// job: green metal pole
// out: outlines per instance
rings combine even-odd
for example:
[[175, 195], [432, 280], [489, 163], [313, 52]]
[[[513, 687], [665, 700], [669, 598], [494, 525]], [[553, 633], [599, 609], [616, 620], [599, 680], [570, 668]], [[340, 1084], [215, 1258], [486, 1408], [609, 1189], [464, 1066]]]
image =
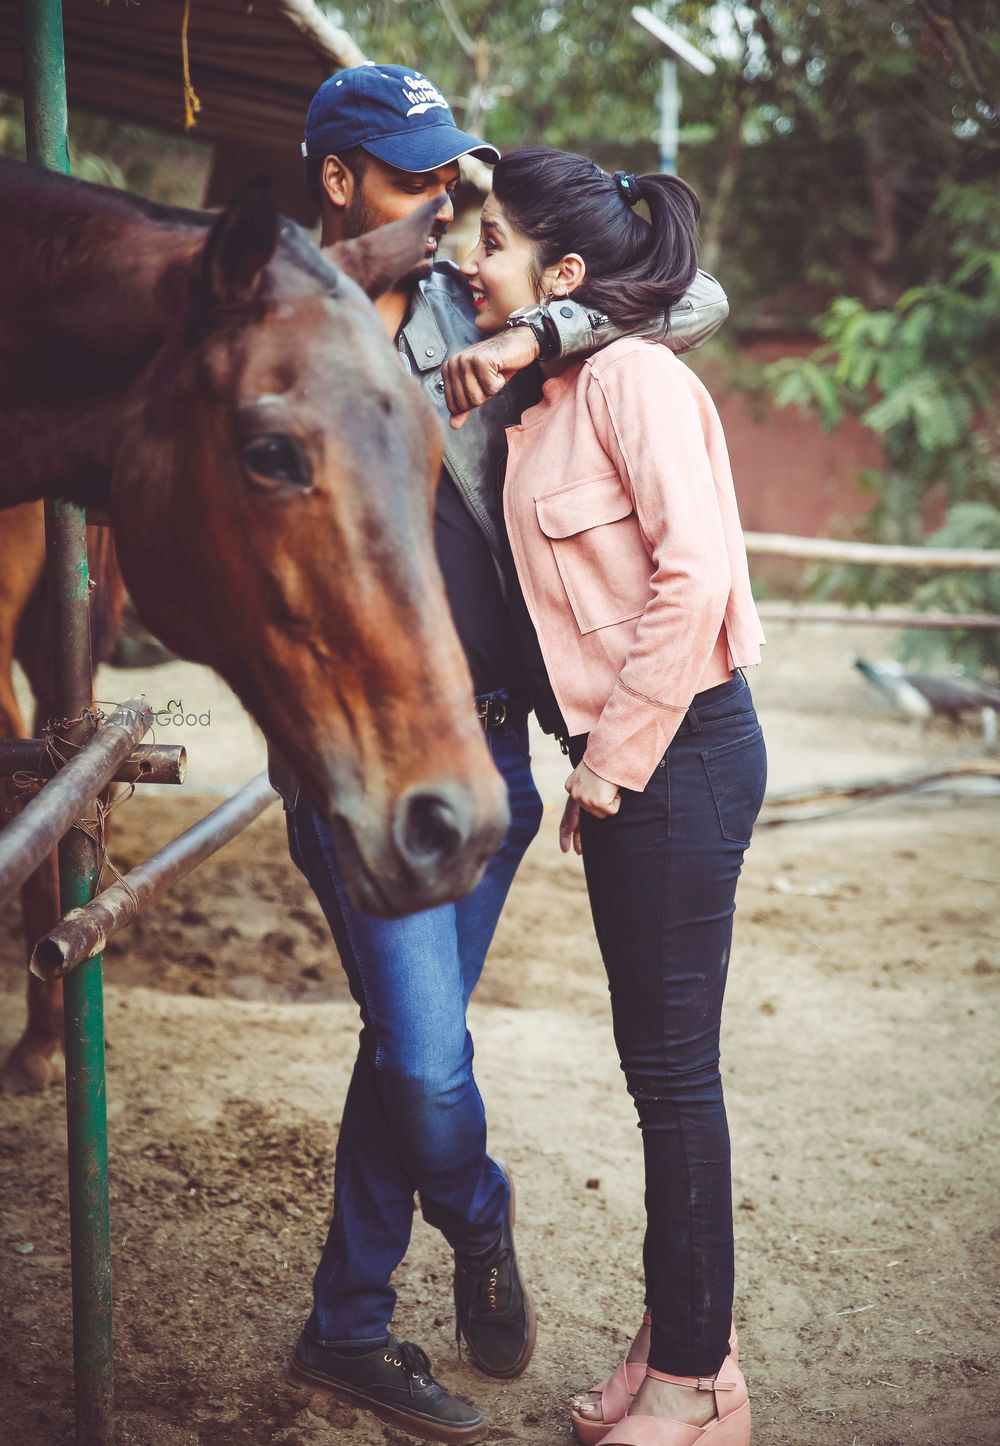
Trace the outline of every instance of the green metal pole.
[[68, 174], [70, 170], [68, 146], [68, 126], [62, 15], [62, 0], [22, 0], [20, 8], [23, 92], [27, 158], [31, 162]]
[[[65, 980], [65, 1032], [76, 1427], [76, 1446], [113, 1446], [114, 1427], [110, 1209], [108, 1179], [102, 956], [94, 957]], [[60, 718], [73, 719], [92, 706], [93, 686], [89, 620], [89, 583], [84, 509], [59, 500], [46, 505], [47, 564], [55, 653], [55, 704]], [[61, 0], [21, 0], [22, 69], [27, 159], [68, 174], [67, 108]], [[96, 846], [75, 828], [59, 846], [61, 912], [89, 902], [96, 889], [98, 866]]]

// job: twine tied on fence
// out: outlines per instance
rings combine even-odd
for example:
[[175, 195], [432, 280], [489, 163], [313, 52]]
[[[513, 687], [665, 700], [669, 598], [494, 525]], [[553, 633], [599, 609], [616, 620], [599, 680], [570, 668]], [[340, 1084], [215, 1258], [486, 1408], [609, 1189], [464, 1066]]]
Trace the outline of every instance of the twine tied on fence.
[[109, 870], [117, 882], [126, 891], [137, 911], [140, 906], [138, 897], [125, 876], [110, 857], [107, 842], [107, 819], [118, 806], [130, 799], [135, 790], [136, 784], [131, 782], [124, 785], [124, 791], [118, 794], [106, 806], [99, 797], [95, 801], [96, 818], [92, 819], [77, 819], [72, 826], [90, 838], [97, 848], [99, 857], [99, 869], [94, 888], [95, 897], [100, 891], [105, 872]]
[[[11, 782], [21, 792], [36, 790], [45, 784], [51, 776], [70, 760], [60, 748], [79, 751], [84, 745], [62, 735], [68, 731], [87, 723], [96, 731], [101, 725], [109, 722], [111, 715], [97, 702], [92, 709], [84, 709], [77, 717], [51, 719], [42, 727], [43, 753], [51, 766], [50, 772], [20, 770], [12, 775]], [[107, 839], [107, 821], [113, 811], [132, 797], [136, 788], [135, 781], [129, 781], [105, 804], [99, 796], [95, 800], [95, 817], [76, 819], [71, 826], [86, 835], [94, 844], [98, 852], [98, 872], [94, 887], [95, 896], [99, 891], [106, 871], [110, 871], [129, 896], [135, 906], [139, 908], [139, 899], [125, 877], [109, 855]], [[106, 703], [109, 708], [118, 704]]]
[[50, 769], [46, 772], [23, 769], [11, 774], [11, 783], [20, 792], [39, 789], [61, 767], [70, 761], [57, 745], [78, 751], [83, 745], [60, 735], [64, 732], [86, 724], [95, 729], [109, 718], [99, 707], [84, 710], [75, 718], [50, 719], [42, 728], [42, 755], [49, 761]]

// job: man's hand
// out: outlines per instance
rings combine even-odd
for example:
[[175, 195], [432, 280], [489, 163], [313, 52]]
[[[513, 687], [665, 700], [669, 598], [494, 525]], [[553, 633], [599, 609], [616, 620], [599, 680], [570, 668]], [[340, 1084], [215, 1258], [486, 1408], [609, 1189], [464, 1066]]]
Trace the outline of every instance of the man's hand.
[[564, 784], [571, 801], [596, 818], [602, 819], [612, 816], [618, 812], [621, 800], [619, 787], [599, 777], [582, 760]]
[[579, 825], [580, 819], [580, 804], [570, 797], [566, 803], [559, 830], [559, 841], [562, 852], [568, 853], [572, 847], [578, 856], [582, 854], [582, 848]]
[[450, 357], [445, 361], [442, 372], [451, 427], [457, 429], [463, 425], [470, 412], [501, 391], [512, 376], [538, 359], [538, 340], [527, 325], [508, 328]]

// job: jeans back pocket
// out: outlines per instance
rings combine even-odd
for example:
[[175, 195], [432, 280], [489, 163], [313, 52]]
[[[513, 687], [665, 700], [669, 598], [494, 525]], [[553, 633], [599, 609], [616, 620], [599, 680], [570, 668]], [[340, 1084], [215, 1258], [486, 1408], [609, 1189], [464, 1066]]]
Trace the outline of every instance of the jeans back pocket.
[[755, 822], [763, 802], [767, 779], [767, 760], [762, 730], [758, 724], [751, 732], [715, 748], [702, 751], [701, 755], [714, 801], [723, 838], [748, 846]]

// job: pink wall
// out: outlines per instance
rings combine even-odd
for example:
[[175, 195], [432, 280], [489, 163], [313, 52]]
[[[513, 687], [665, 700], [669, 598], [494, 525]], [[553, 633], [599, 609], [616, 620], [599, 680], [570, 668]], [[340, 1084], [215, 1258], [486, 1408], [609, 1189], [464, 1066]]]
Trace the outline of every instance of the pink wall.
[[[720, 378], [721, 369], [708, 357], [698, 369], [714, 396], [726, 432], [744, 527], [752, 531], [847, 537], [856, 533], [858, 521], [869, 511], [873, 500], [859, 489], [858, 481], [862, 471], [882, 466], [882, 450], [875, 436], [853, 418], [846, 418], [833, 433], [824, 432], [816, 419], [793, 408], [775, 409], [751, 395], [727, 388]], [[742, 357], [762, 364], [786, 356], [805, 356], [816, 347], [814, 338], [800, 336], [785, 336], [741, 343]]]

